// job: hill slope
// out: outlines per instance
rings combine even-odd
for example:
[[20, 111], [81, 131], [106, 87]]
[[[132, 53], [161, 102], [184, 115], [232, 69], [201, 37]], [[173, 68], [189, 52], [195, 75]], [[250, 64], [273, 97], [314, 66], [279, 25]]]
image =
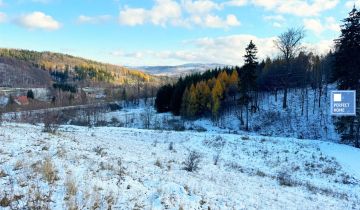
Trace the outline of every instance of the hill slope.
[[32, 87], [49, 87], [51, 84], [51, 78], [48, 72], [40, 69], [28, 62], [19, 60], [17, 59], [4, 57], [0, 57], [0, 86], [21, 88]]
[[[21, 208], [30, 204], [40, 205], [40, 210], [47, 206], [53, 209], [67, 209], [75, 206], [86, 209], [98, 206], [102, 209], [107, 209], [110, 205], [115, 208], [124, 209], [294, 209], [359, 209], [360, 185], [358, 174], [352, 172], [353, 166], [338, 162], [338, 157], [328, 153], [322, 148], [326, 144], [334, 150], [339, 147], [344, 153], [351, 153], [356, 157], [360, 157], [360, 151], [351, 147], [318, 141], [263, 137], [186, 132], [169, 132], [108, 127], [94, 128], [66, 126], [56, 135], [44, 133], [41, 126], [10, 124], [6, 124], [0, 128], [0, 135], [3, 139], [0, 143], [0, 178], [0, 189], [4, 189], [5, 193], [0, 193], [0, 199], [9, 199], [13, 208]], [[201, 154], [200, 169], [194, 172], [184, 170], [184, 162], [188, 156], [189, 152], [195, 150]], [[38, 202], [31, 202], [35, 197], [29, 192], [38, 192]], [[219, 155], [218, 163], [214, 166], [214, 158]], [[173, 142], [173, 150], [169, 149], [169, 142]]]
[[[127, 84], [137, 84], [138, 82], [147, 83], [160, 83], [164, 78], [157, 77], [137, 70], [131, 70], [127, 68], [110, 64], [107, 64], [65, 54], [48, 52], [40, 52], [17, 49], [0, 49], [0, 57], [9, 58], [23, 62], [27, 62], [41, 69], [49, 71], [58, 71], [63, 72], [67, 71], [73, 74], [74, 77], [78, 78], [80, 77], [89, 81], [96, 82], [104, 82], [118, 85]], [[85, 71], [85, 77], [83, 76]]]

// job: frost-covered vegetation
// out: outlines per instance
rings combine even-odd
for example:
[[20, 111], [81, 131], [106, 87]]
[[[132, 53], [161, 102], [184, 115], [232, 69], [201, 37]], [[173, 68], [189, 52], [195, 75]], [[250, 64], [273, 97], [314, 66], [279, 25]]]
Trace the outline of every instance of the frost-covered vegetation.
[[[360, 209], [360, 166], [356, 160], [360, 155], [357, 149], [347, 146], [317, 141], [228, 134], [217, 134], [185, 132], [143, 130], [124, 128], [113, 128], [109, 127], [93, 128], [70, 126], [63, 126], [54, 134], [43, 132], [41, 126], [5, 123], [0, 129], [1, 146], [0, 155], [0, 204], [2, 209], [27, 208], [48, 209], [88, 209], [95, 208], [106, 209], [110, 207], [125, 209], [278, 209], [318, 209]], [[345, 152], [351, 158], [344, 158], [337, 151]]]

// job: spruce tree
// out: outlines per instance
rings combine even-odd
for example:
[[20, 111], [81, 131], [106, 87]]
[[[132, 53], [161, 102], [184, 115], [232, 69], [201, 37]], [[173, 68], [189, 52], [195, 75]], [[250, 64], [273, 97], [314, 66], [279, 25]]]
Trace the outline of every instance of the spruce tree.
[[256, 72], [257, 66], [258, 64], [256, 55], [257, 53], [257, 48], [255, 44], [251, 41], [246, 49], [246, 53], [244, 57], [245, 59], [245, 63], [241, 71], [240, 72], [240, 85], [239, 83], [241, 96], [240, 99], [240, 105], [243, 106], [245, 105], [246, 109], [246, 118], [247, 116], [246, 124], [246, 128], [244, 129], [248, 130], [249, 129], [248, 124], [248, 118], [249, 104], [253, 98], [251, 94], [256, 88]]
[[[338, 83], [338, 88], [344, 90], [356, 90], [358, 94], [356, 100], [357, 107], [360, 107], [360, 99], [359, 95], [360, 91], [360, 21], [360, 12], [354, 7], [348, 17], [343, 20], [344, 23], [341, 27], [341, 34], [339, 38], [334, 42], [336, 43], [335, 60], [334, 78]], [[343, 117], [339, 118], [336, 122], [336, 126], [337, 130], [341, 135], [343, 141], [347, 141], [350, 140], [356, 147], [360, 148], [359, 136], [360, 124], [360, 117], [358, 112], [356, 117]]]

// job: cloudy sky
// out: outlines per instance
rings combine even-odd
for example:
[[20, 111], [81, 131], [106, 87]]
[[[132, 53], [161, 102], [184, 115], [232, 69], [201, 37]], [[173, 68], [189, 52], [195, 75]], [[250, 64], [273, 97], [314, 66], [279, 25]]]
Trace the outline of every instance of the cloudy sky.
[[360, 5], [360, 0], [206, 0], [0, 0], [0, 47], [60, 52], [120, 65], [174, 65], [188, 63], [217, 63], [239, 65], [243, 62], [244, 49], [251, 39], [259, 47], [259, 58], [278, 56], [278, 52], [274, 48], [273, 40], [288, 28], [293, 27], [304, 27], [306, 31], [305, 45], [307, 49], [317, 53], [323, 53], [330, 49], [334, 39], [339, 36], [339, 26], [342, 20], [355, 4]]

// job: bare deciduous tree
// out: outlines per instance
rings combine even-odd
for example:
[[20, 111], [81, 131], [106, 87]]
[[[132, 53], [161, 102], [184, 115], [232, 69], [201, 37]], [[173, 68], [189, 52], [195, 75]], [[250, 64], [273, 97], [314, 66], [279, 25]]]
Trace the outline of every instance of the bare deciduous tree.
[[287, 94], [289, 86], [289, 77], [291, 77], [292, 73], [291, 65], [291, 61], [301, 50], [302, 49], [301, 42], [305, 36], [305, 32], [304, 32], [303, 28], [291, 28], [285, 32], [278, 36], [277, 40], [275, 42], [275, 46], [280, 50], [284, 60], [285, 58], [287, 75], [283, 75], [283, 79], [282, 84], [283, 82], [284, 89], [283, 108], [286, 109], [287, 107]]

